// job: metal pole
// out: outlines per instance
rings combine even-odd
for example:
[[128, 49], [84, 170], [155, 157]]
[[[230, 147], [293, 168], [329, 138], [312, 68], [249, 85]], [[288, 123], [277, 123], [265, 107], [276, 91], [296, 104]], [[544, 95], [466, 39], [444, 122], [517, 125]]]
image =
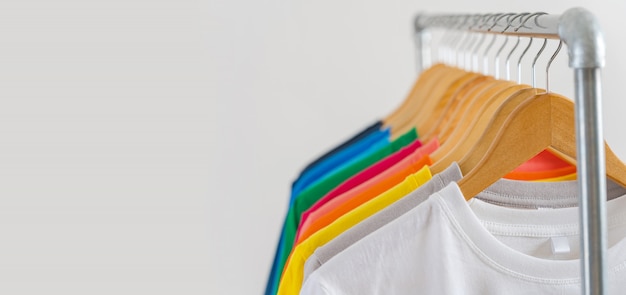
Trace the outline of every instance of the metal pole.
[[451, 27], [447, 20], [454, 19], [454, 16], [438, 15], [429, 16], [421, 15], [415, 18], [418, 72], [424, 69], [425, 56], [427, 49], [424, 31], [430, 27], [442, 27], [450, 29], [528, 37], [562, 39], [568, 46], [569, 64], [575, 71], [575, 106], [577, 153], [580, 202], [581, 262], [581, 287], [584, 295], [602, 295], [606, 292], [605, 269], [607, 242], [606, 215], [606, 168], [601, 116], [601, 93], [600, 68], [604, 67], [605, 47], [602, 31], [596, 18], [587, 10], [573, 7], [560, 16], [546, 15], [537, 16], [533, 22], [527, 22], [514, 30], [491, 30], [495, 27], [502, 25], [495, 22], [490, 27], [484, 25], [478, 26], [464, 25]]
[[414, 38], [416, 53], [416, 66], [418, 74], [421, 74], [428, 65], [426, 63], [430, 58], [429, 34], [420, 23], [420, 19], [422, 18], [422, 15], [417, 15], [414, 20]]
[[595, 68], [575, 69], [576, 93], [575, 97], [576, 115], [578, 172], [580, 197], [580, 208], [581, 248], [582, 286], [583, 294], [606, 294], [605, 270], [607, 241], [606, 214], [605, 200], [606, 201], [605, 152], [603, 141], [601, 111], [600, 69]]
[[416, 51], [415, 57], [416, 59], [416, 67], [418, 74], [421, 74], [425, 67], [424, 68], [423, 50], [424, 52], [423, 35], [423, 31], [416, 31], [414, 34], [415, 47]]
[[606, 294], [605, 268], [606, 264], [607, 238], [605, 200], [606, 202], [606, 178], [605, 155], [601, 115], [601, 93], [600, 68], [604, 66], [605, 60], [605, 46], [602, 31], [596, 18], [587, 10], [580, 8], [568, 9], [560, 18], [559, 27], [559, 36], [568, 45], [569, 65], [575, 70], [575, 104], [578, 175], [579, 179], [580, 204], [579, 209], [580, 216], [581, 248], [581, 282], [582, 294], [589, 295], [599, 295]]

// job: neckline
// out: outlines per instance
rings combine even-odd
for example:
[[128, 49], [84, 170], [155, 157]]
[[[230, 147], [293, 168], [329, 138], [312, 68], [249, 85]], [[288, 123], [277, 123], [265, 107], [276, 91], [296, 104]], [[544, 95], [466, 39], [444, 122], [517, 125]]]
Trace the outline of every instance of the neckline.
[[[480, 219], [465, 200], [456, 182], [453, 182], [431, 197], [440, 205], [453, 226], [460, 236], [481, 259], [492, 268], [522, 280], [547, 284], [580, 284], [580, 259], [562, 260], [554, 260], [535, 257], [518, 251], [504, 244], [488, 231]], [[540, 231], [548, 230], [564, 226], [569, 230], [577, 234], [579, 231], [577, 226], [571, 227], [572, 222], [577, 225], [578, 219], [578, 207], [544, 210], [534, 210], [507, 208], [489, 204], [483, 202], [478, 213], [493, 221], [499, 218], [502, 223], [507, 223], [512, 226], [517, 222], [524, 222], [544, 225], [545, 229]], [[626, 237], [622, 239], [607, 251], [607, 269], [610, 274], [626, 269]], [[608, 202], [607, 209], [609, 222], [616, 220], [616, 216], [626, 212], [626, 198], [617, 198]], [[469, 202], [481, 202], [477, 200]], [[547, 221], [551, 223], [541, 223]], [[511, 213], [515, 215], [506, 215]], [[559, 221], [558, 225], [555, 221]]]

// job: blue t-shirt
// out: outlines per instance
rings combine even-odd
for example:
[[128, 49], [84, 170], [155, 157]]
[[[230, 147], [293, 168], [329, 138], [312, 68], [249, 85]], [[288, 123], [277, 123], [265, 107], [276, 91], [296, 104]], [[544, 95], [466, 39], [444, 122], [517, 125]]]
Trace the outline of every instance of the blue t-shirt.
[[273, 273], [270, 274], [270, 282], [268, 282], [268, 294], [276, 294], [283, 268], [289, 254], [292, 249], [300, 214], [310, 207], [314, 202], [341, 182], [369, 166], [381, 160], [399, 150], [416, 139], [417, 135], [415, 129], [413, 129], [392, 142], [383, 144], [379, 148], [377, 143], [346, 162], [347, 165], [341, 165], [339, 169], [327, 174], [321, 179], [310, 186], [296, 197], [286, 216], [277, 251], [275, 258], [275, 265], [272, 267]]
[[[310, 163], [304, 168], [303, 168], [298, 177], [299, 178], [306, 172], [319, 164], [324, 161], [329, 157], [338, 152], [346, 148], [367, 136], [372, 133], [380, 130], [383, 125], [382, 121], [377, 121], [357, 134], [342, 143], [329, 151], [320, 156], [315, 160]], [[295, 184], [295, 181], [292, 183]]]
[[306, 188], [320, 179], [325, 175], [333, 171], [354, 160], [355, 158], [363, 155], [370, 151], [374, 150], [389, 143], [390, 132], [389, 128], [384, 130], [378, 130], [373, 132], [347, 147], [333, 154], [309, 169], [309, 170], [303, 172], [301, 176], [295, 182], [292, 188], [290, 203], [291, 204], [296, 196]]
[[[361, 153], [366, 152], [371, 147], [377, 148], [381, 145], [389, 142], [390, 130], [379, 130], [382, 126], [382, 122], [378, 121], [340, 145], [317, 159], [306, 167], [300, 174], [297, 180], [293, 182], [290, 200], [290, 206], [299, 192], [303, 190], [311, 184], [313, 180], [318, 180], [327, 173], [320, 172], [328, 169], [333, 170], [333, 165], [342, 165], [347, 161], [352, 162], [350, 158], [359, 157]], [[268, 295], [272, 294], [276, 294], [278, 286], [274, 286], [275, 278], [278, 274], [277, 267], [279, 256], [283, 249], [283, 232], [281, 231], [272, 266], [264, 294]]]

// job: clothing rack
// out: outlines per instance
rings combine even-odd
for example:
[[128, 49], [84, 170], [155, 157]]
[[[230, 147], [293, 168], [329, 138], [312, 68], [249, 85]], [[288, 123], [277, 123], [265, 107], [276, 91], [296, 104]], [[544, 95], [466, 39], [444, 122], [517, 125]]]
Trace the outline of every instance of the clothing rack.
[[[542, 13], [441, 15], [419, 14], [414, 22], [418, 70], [423, 71], [425, 61], [430, 59], [429, 30], [435, 28], [483, 33], [525, 37], [555, 39], [563, 41], [568, 46], [569, 66], [574, 69], [577, 160], [577, 168], [580, 200], [581, 264], [581, 278], [582, 294], [605, 294], [605, 264], [607, 244], [606, 211], [605, 203], [607, 194], [606, 189], [605, 155], [601, 114], [601, 105], [600, 70], [605, 64], [605, 45], [602, 32], [596, 18], [587, 10], [580, 8], [571, 8], [561, 15], [551, 15]], [[507, 15], [511, 19], [520, 18], [520, 24], [513, 26], [510, 22], [502, 28], [500, 20]]]

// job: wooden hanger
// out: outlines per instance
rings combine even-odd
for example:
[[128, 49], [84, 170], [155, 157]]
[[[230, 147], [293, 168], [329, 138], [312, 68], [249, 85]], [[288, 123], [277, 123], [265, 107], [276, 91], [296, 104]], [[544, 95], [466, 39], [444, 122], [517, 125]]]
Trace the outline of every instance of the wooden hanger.
[[479, 139], [462, 158], [458, 163], [461, 170], [465, 174], [469, 173], [473, 168], [477, 166], [489, 149], [490, 145], [483, 143], [490, 143], [494, 141], [498, 134], [499, 130], [498, 126], [503, 126], [508, 118], [518, 106], [534, 97], [539, 93], [544, 93], [545, 90], [533, 88], [516, 91], [511, 95], [497, 107], [497, 110], [493, 113], [491, 117], [485, 118], [489, 121], [487, 127], [479, 137]]
[[[409, 106], [410, 110], [405, 115], [402, 121], [398, 124], [391, 125], [391, 132], [394, 139], [416, 126], [411, 122], [417, 117], [424, 116], [425, 110], [431, 111], [435, 106], [438, 99], [442, 97], [446, 89], [452, 85], [454, 81], [468, 73], [456, 67], [448, 67], [438, 72], [437, 74], [432, 76], [416, 94], [420, 97], [415, 99], [415, 103]], [[438, 86], [438, 84], [445, 84], [445, 87]]]
[[477, 85], [487, 80], [490, 77], [476, 73], [470, 73], [457, 81], [456, 81], [453, 89], [449, 89], [439, 101], [435, 109], [420, 120], [420, 133], [425, 135], [432, 134], [436, 128], [439, 121], [459, 103], [459, 102], [467, 97], [467, 93], [473, 89]]
[[416, 115], [412, 117], [410, 123], [400, 126], [392, 126], [391, 132], [392, 134], [392, 138], [396, 138], [401, 135], [407, 132], [413, 128], [417, 128], [418, 132], [419, 133], [427, 129], [426, 124], [433, 124], [428, 120], [432, 120], [433, 113], [441, 114], [453, 95], [462, 87], [470, 83], [475, 79], [481, 76], [481, 74], [471, 73], [462, 70], [449, 73], [434, 84], [430, 91], [428, 91], [428, 97], [422, 106], [417, 111]]
[[438, 122], [435, 127], [431, 132], [422, 135], [425, 141], [429, 140], [436, 137], [440, 143], [446, 143], [442, 136], [443, 131], [450, 127], [453, 121], [458, 121], [459, 117], [462, 117], [476, 98], [483, 90], [498, 82], [492, 76], [487, 76], [487, 79], [460, 94], [465, 96], [465, 98], [456, 101], [456, 105], [441, 117], [438, 120]]
[[[533, 96], [537, 93], [537, 89], [527, 89], [531, 86], [517, 84], [507, 81], [506, 88], [496, 87], [488, 90], [483, 96], [489, 99], [485, 101], [477, 101], [474, 107], [479, 107], [478, 111], [466, 113], [460, 122], [462, 122], [453, 133], [454, 141], [448, 141], [435, 152], [431, 156], [434, 162], [431, 168], [432, 173], [439, 173], [448, 167], [453, 162], [458, 162], [470, 155], [479, 154], [471, 150], [479, 140], [486, 140], [484, 134], [491, 123], [495, 113], [499, 111], [502, 114], [509, 113], [513, 110], [503, 110], [499, 109], [504, 102], [508, 101], [520, 103]], [[507, 104], [512, 106], [512, 103]]]
[[[490, 125], [484, 134], [497, 134], [492, 140], [479, 140], [476, 146], [477, 150], [486, 150], [479, 162], [473, 167], [464, 166], [465, 170], [470, 169], [458, 183], [463, 194], [468, 200], [488, 187], [502, 177], [547, 148], [555, 151], [559, 154], [568, 156], [565, 160], [571, 160], [576, 158], [576, 149], [574, 115], [574, 106], [573, 102], [562, 96], [552, 93], [537, 95], [524, 101], [520, 104], [508, 101], [503, 104], [493, 118], [492, 122], [505, 120], [503, 125]], [[605, 143], [606, 153], [606, 165], [607, 177], [626, 188], [626, 166], [612, 151]], [[507, 115], [499, 111], [503, 109], [509, 109], [514, 106], [514, 111]], [[475, 148], [469, 153], [475, 153]], [[486, 144], [488, 148], [484, 148]]]
[[433, 137], [437, 136], [444, 123], [449, 121], [449, 117], [457, 115], [460, 110], [464, 108], [474, 96], [478, 89], [485, 87], [494, 83], [494, 77], [482, 75], [459, 89], [453, 95], [443, 111], [439, 115], [437, 112], [433, 112], [431, 123], [430, 125], [424, 125], [424, 128], [428, 128], [421, 132], [420, 137], [425, 142], [430, 141]]
[[435, 81], [445, 72], [452, 68], [443, 64], [436, 64], [421, 73], [418, 77], [411, 90], [402, 104], [387, 117], [383, 121], [384, 126], [388, 127], [390, 126], [407, 124], [410, 120], [412, 112], [414, 113], [419, 104], [424, 102], [425, 98], [424, 90], [434, 81]]
[[505, 89], [508, 87], [515, 85], [513, 82], [501, 80], [494, 80], [490, 83], [486, 83], [473, 91], [470, 95], [470, 99], [467, 100], [457, 112], [444, 120], [436, 135], [440, 142], [447, 142], [448, 139], [455, 130], [464, 125], [459, 125], [460, 120], [464, 118], [466, 113], [469, 112], [467, 116], [470, 118], [480, 116], [478, 112], [484, 103], [484, 101], [488, 101], [491, 97], [496, 95], [500, 91]]

